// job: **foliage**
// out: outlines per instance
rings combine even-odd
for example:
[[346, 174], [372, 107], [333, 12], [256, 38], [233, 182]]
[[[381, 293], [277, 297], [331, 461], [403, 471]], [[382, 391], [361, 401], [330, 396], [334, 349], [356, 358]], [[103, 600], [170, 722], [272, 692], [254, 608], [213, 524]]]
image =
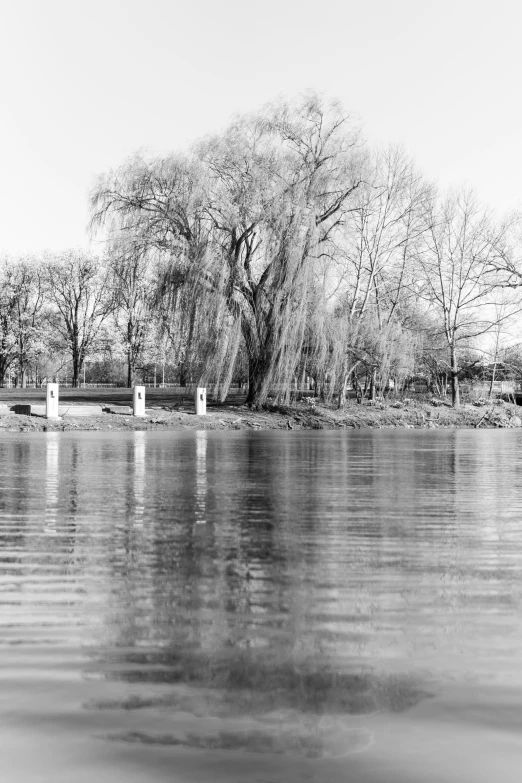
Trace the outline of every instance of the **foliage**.
[[454, 405], [459, 403], [459, 381], [490, 369], [491, 381], [522, 366], [507, 327], [518, 310], [522, 272], [519, 219], [498, 220], [466, 189], [440, 195], [399, 146], [371, 150], [362, 138], [358, 124], [336, 104], [309, 93], [297, 101], [276, 103], [255, 114], [237, 117], [222, 133], [201, 140], [186, 152], [153, 158], [138, 154], [99, 178], [91, 194], [92, 232], [101, 231], [106, 242], [103, 257], [76, 250], [0, 261], [0, 384], [13, 375], [23, 386], [29, 373], [35, 379], [71, 370], [72, 382], [77, 385], [82, 371], [94, 379], [130, 385], [168, 365], [172, 382], [207, 385], [217, 399], [224, 399], [233, 381], [247, 385], [247, 402], [257, 408], [272, 394], [286, 400], [296, 387], [312, 379], [317, 395], [343, 407], [348, 386], [372, 396], [422, 377], [433, 392], [444, 394], [451, 384]]

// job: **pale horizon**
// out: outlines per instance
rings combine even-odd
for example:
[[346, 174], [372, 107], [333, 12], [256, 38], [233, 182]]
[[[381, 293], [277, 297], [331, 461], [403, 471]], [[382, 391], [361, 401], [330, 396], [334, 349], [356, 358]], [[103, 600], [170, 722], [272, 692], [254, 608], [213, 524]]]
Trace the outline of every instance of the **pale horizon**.
[[88, 247], [88, 195], [97, 177], [141, 148], [155, 155], [185, 149], [197, 138], [224, 128], [234, 114], [252, 111], [279, 97], [292, 98], [309, 89], [339, 100], [347, 111], [361, 120], [364, 135], [371, 144], [401, 144], [427, 178], [444, 188], [465, 184], [500, 215], [522, 206], [518, 178], [522, 165], [522, 110], [518, 97], [518, 77], [522, 58], [517, 39], [521, 12], [515, 3], [498, 2], [493, 9], [484, 2], [442, 2], [436, 6], [405, 0], [390, 4], [381, 0], [364, 5], [333, 2], [321, 13], [314, 2], [268, 2], [252, 8], [234, 0], [213, 4], [205, 0], [196, 7], [180, 6], [166, 0], [151, 0], [146, 7], [134, 0], [94, 0], [87, 5], [59, 0], [23, 0], [16, 5], [3, 2], [0, 36], [4, 86], [1, 104], [1, 254]]

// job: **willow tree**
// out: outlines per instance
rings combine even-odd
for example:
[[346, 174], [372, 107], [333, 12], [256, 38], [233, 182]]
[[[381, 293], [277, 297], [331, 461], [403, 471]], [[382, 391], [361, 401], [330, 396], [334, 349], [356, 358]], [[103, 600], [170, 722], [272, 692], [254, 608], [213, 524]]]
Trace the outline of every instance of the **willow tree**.
[[[188, 344], [193, 347], [198, 341], [202, 297], [200, 291], [214, 287], [206, 272], [209, 243], [209, 222], [204, 209], [206, 205], [205, 176], [194, 157], [177, 155], [147, 160], [137, 154], [119, 168], [101, 177], [92, 193], [92, 213], [91, 226], [94, 233], [102, 227], [107, 236], [109, 253], [118, 257], [121, 247], [133, 247], [134, 259], [142, 267], [150, 267], [152, 262], [157, 270], [157, 286], [150, 314], [171, 344], [174, 354], [186, 360]], [[123, 269], [128, 274], [129, 264], [125, 263]]]
[[240, 345], [248, 356], [248, 404], [259, 406], [274, 386], [288, 387], [299, 362], [315, 272], [325, 249], [340, 226], [353, 194], [360, 185], [361, 145], [357, 128], [336, 104], [325, 106], [316, 96], [309, 96], [296, 106], [281, 104], [254, 116], [239, 118], [222, 134], [197, 144], [189, 157], [174, 156], [146, 162], [137, 158], [101, 179], [92, 195], [93, 226], [108, 226], [110, 231], [132, 230], [142, 241], [169, 254], [170, 264], [163, 288], [167, 296], [170, 284], [178, 296], [183, 287], [191, 291], [192, 311], [186, 313], [188, 346], [197, 340], [203, 379], [220, 379], [221, 395], [225, 394]]
[[263, 402], [272, 388], [288, 389], [301, 357], [310, 300], [314, 290], [314, 278], [324, 245], [338, 226], [350, 197], [360, 184], [360, 151], [357, 131], [337, 106], [324, 107], [315, 96], [294, 107], [285, 105], [269, 108], [263, 115], [239, 119], [221, 136], [206, 141], [196, 148], [197, 155], [209, 173], [209, 215], [213, 229], [214, 255], [220, 268], [227, 271], [221, 278], [221, 294], [227, 305], [231, 332], [239, 327], [247, 354], [249, 380], [247, 402], [255, 406]]

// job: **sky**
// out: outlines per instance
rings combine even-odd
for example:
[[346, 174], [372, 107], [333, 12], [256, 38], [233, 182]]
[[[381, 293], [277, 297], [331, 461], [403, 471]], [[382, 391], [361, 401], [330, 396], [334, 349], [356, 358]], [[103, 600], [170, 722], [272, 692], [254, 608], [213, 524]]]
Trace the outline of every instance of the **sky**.
[[264, 0], [258, 3], [241, 0], [22, 0], [0, 0], [0, 251], [14, 254], [79, 247], [97, 248], [87, 233], [89, 193], [98, 175], [118, 166], [138, 148], [156, 155], [186, 149], [193, 140], [223, 129], [234, 114], [251, 111], [281, 97], [292, 98], [309, 89], [340, 100], [347, 111], [360, 119], [365, 136], [371, 144], [401, 143], [428, 178], [444, 188], [465, 184], [474, 188], [481, 199], [501, 214], [522, 206], [522, 101], [520, 97], [522, 6], [516, 0], [489, 2], [481, 0], [356, 0]]

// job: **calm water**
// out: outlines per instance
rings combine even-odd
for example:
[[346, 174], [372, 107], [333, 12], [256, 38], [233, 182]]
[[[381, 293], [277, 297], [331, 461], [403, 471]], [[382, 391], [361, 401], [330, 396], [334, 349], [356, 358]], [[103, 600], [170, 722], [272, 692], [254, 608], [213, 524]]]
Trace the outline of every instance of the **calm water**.
[[62, 433], [2, 435], [0, 451], [0, 762], [5, 783], [66, 782], [203, 781], [284, 783], [288, 781], [386, 783], [520, 781], [522, 759], [522, 433], [489, 431]]

